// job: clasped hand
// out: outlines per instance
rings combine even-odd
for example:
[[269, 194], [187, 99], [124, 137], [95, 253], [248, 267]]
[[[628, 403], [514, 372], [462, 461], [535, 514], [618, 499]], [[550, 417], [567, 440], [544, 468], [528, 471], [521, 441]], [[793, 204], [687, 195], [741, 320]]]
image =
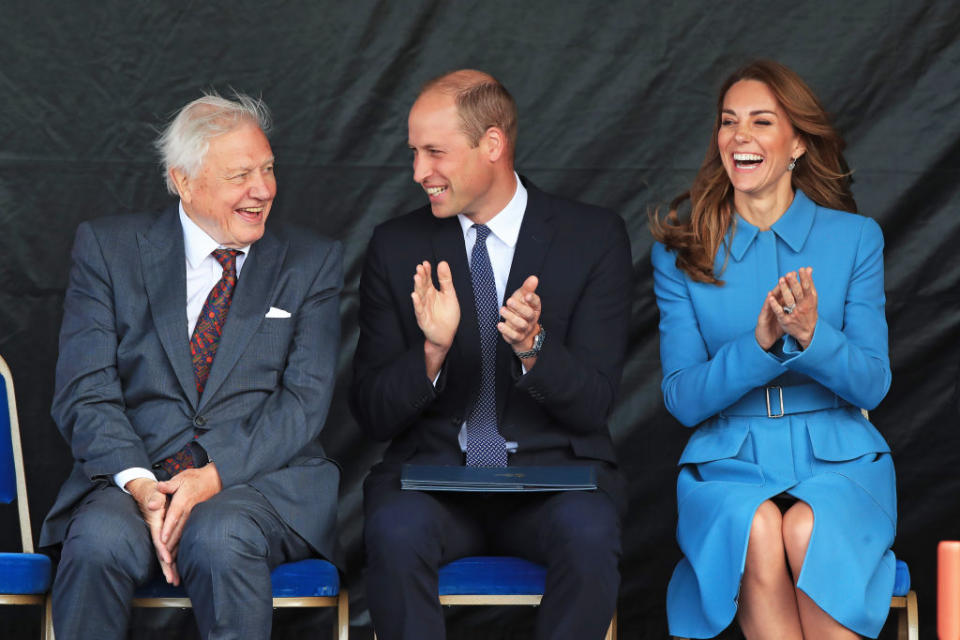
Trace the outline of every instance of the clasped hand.
[[145, 478], [138, 478], [129, 482], [126, 487], [135, 500], [148, 527], [158, 560], [164, 577], [168, 583], [178, 586], [180, 579], [176, 564], [176, 557], [183, 529], [191, 512], [196, 505], [210, 498], [222, 489], [219, 474], [212, 462], [199, 469], [186, 469], [167, 481], [161, 482]]
[[[425, 261], [417, 265], [414, 276], [414, 287], [411, 296], [418, 325], [425, 335], [424, 349], [428, 379], [435, 379], [451, 346], [460, 321], [460, 309], [449, 265], [444, 260], [437, 264], [437, 280], [440, 288], [434, 286], [431, 275], [432, 269], [430, 262]], [[538, 280], [536, 276], [529, 276], [518, 290], [513, 293], [500, 310], [501, 320], [497, 327], [504, 340], [513, 347], [515, 352], [529, 350], [538, 331], [541, 303], [536, 291]], [[528, 370], [533, 366], [535, 359], [523, 361]]]
[[795, 338], [804, 350], [808, 347], [812, 339], [818, 318], [817, 305], [817, 295], [812, 276], [812, 267], [805, 267], [781, 277], [775, 287], [768, 292], [757, 321], [755, 336], [758, 343], [764, 350], [768, 350], [782, 335], [787, 334]]

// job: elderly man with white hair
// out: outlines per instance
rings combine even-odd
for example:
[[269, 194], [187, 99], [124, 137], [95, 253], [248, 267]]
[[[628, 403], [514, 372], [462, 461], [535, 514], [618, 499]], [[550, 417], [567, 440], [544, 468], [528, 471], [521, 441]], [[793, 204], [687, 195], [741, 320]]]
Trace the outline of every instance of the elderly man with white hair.
[[318, 442], [331, 399], [339, 337], [339, 294], [342, 283], [341, 245], [306, 231], [266, 227], [276, 190], [273, 152], [266, 136], [270, 117], [262, 102], [241, 94], [229, 100], [210, 93], [183, 107], [158, 139], [169, 190], [180, 202], [158, 215], [124, 215], [82, 223], [77, 232], [64, 310], [52, 414], [76, 461], [43, 527], [40, 544], [61, 549], [53, 593], [54, 624], [58, 640], [125, 638], [134, 588], [161, 573], [170, 584], [185, 584], [203, 638], [269, 638], [272, 614], [270, 572], [278, 564], [317, 555], [336, 561], [336, 508], [339, 472]]

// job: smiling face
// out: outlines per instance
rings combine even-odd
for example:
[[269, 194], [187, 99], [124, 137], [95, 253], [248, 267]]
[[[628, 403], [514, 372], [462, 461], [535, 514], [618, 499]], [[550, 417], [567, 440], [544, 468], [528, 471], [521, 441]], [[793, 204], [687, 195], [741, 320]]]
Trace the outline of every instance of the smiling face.
[[413, 153], [414, 180], [422, 186], [428, 195], [433, 215], [439, 218], [451, 217], [462, 213], [475, 223], [484, 224], [504, 206], [495, 202], [494, 186], [495, 174], [491, 152], [491, 142], [485, 134], [476, 146], [472, 146], [462, 127], [454, 97], [439, 91], [429, 91], [419, 97], [411, 109], [408, 120], [408, 145]]
[[262, 237], [271, 206], [276, 193], [276, 182], [274, 172], [274, 158], [269, 142], [259, 127], [251, 122], [246, 122], [228, 132], [211, 139], [201, 167], [196, 176], [188, 176], [177, 168], [170, 169], [187, 215], [211, 237], [224, 247], [239, 248], [254, 243]]
[[788, 166], [792, 159], [799, 158], [805, 151], [803, 144], [784, 111], [767, 85], [757, 80], [741, 80], [730, 87], [724, 98], [717, 140], [722, 162], [735, 191], [735, 198], [744, 196], [761, 197], [772, 195], [787, 196], [792, 193], [791, 176]]

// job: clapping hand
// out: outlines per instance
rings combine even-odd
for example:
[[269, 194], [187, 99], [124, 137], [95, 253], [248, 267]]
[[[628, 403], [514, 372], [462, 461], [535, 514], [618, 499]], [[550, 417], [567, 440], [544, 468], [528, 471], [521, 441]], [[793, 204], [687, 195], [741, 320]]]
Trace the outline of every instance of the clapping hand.
[[418, 325], [426, 337], [424, 346], [427, 376], [431, 380], [435, 379], [445, 359], [446, 354], [451, 346], [460, 321], [460, 307], [453, 284], [451, 272], [447, 262], [441, 261], [437, 266], [437, 274], [439, 289], [433, 285], [430, 262], [425, 261], [417, 265], [414, 277], [414, 289], [411, 296]]
[[[500, 310], [501, 320], [496, 327], [505, 341], [517, 352], [529, 351], [533, 345], [535, 337], [540, 330], [539, 321], [541, 310], [541, 302], [539, 296], [535, 292], [538, 285], [538, 277], [529, 275], [520, 288], [513, 293]], [[535, 358], [529, 358], [523, 362], [528, 370], [535, 364]]]
[[777, 285], [768, 295], [766, 306], [770, 307], [782, 332], [793, 336], [804, 350], [808, 347], [812, 339], [818, 318], [818, 299], [812, 276], [812, 267], [805, 267], [781, 277]]

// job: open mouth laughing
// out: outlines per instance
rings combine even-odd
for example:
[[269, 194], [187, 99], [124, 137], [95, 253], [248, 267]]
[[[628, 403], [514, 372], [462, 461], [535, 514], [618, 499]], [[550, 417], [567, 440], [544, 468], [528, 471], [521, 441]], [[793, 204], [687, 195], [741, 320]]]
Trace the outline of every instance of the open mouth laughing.
[[258, 207], [245, 207], [236, 209], [235, 212], [244, 220], [251, 223], [259, 223], [262, 219], [265, 208], [263, 205]]
[[740, 170], [752, 170], [758, 167], [763, 163], [764, 159], [762, 155], [751, 153], [734, 153], [733, 156], [735, 167]]

